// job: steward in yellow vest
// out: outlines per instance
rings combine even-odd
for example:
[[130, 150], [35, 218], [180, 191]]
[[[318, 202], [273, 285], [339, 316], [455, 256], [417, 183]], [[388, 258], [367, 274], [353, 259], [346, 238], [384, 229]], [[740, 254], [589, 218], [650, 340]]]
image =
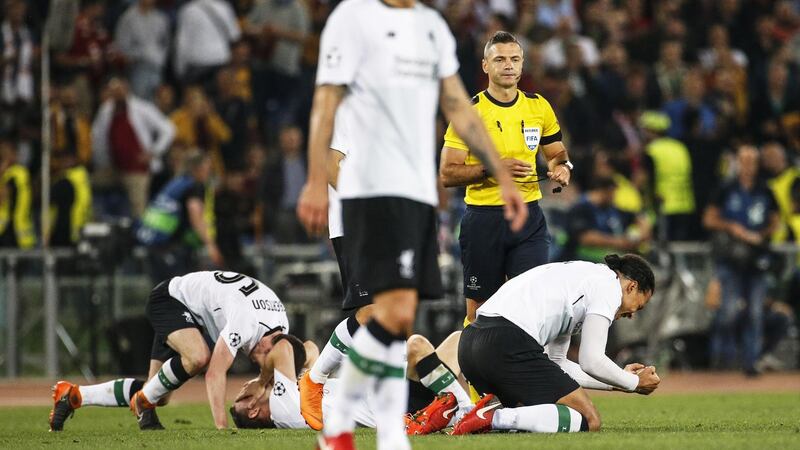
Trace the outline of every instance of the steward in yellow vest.
[[56, 247], [66, 247], [75, 245], [80, 237], [80, 232], [84, 225], [92, 218], [92, 196], [89, 175], [85, 167], [77, 164], [75, 156], [71, 155], [63, 155], [53, 160], [54, 170], [56, 174], [51, 188], [50, 225], [48, 232], [49, 245]]
[[16, 150], [13, 143], [3, 139], [0, 143], [0, 188], [0, 246], [24, 249], [32, 248], [36, 243], [36, 239], [31, 217], [31, 202], [32, 198], [29, 172], [26, 167], [17, 163]]

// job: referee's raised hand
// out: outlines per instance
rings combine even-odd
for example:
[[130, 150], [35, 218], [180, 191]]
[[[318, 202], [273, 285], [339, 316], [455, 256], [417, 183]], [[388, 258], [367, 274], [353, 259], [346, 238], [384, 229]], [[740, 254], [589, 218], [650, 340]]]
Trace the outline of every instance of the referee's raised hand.
[[298, 217], [308, 233], [313, 236], [320, 236], [324, 234], [327, 229], [328, 213], [328, 198], [327, 185], [324, 180], [320, 183], [315, 183], [310, 180], [305, 184], [298, 201], [297, 210]]

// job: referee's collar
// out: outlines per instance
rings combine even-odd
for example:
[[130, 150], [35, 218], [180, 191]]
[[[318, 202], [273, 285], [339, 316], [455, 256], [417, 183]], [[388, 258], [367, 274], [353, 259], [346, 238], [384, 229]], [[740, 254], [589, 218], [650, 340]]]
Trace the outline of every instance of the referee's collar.
[[519, 90], [517, 90], [516, 95], [511, 101], [507, 102], [503, 102], [495, 98], [489, 93], [488, 89], [484, 90], [484, 94], [488, 100], [498, 106], [503, 107], [510, 107], [514, 105], [517, 101], [519, 97]]

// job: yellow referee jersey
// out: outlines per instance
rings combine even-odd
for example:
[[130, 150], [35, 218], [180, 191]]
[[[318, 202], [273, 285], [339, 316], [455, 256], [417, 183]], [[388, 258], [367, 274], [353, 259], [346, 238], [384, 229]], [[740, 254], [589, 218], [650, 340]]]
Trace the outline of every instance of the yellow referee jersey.
[[[509, 102], [502, 102], [494, 98], [485, 90], [473, 97], [473, 104], [484, 123], [499, 153], [501, 158], [514, 158], [531, 164], [534, 174], [524, 179], [514, 178], [525, 202], [535, 201], [542, 197], [536, 177], [536, 156], [539, 145], [545, 145], [562, 140], [560, 127], [551, 105], [540, 95], [528, 93], [518, 90], [516, 98]], [[479, 183], [468, 185], [464, 202], [469, 205], [503, 205], [499, 186], [492, 177]], [[469, 149], [450, 124], [444, 138], [444, 145], [456, 149], [467, 151], [466, 165], [480, 164], [479, 160]]]

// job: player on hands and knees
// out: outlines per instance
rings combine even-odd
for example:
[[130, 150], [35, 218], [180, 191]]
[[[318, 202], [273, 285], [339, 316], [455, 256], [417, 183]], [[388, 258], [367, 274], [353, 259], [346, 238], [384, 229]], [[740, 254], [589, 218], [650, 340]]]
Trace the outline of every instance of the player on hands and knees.
[[298, 215], [310, 233], [319, 234], [325, 227], [328, 210], [326, 166], [336, 110], [342, 102], [352, 115], [351, 147], [337, 185], [342, 202], [346, 252], [360, 257], [354, 261], [354, 275], [373, 296], [374, 317], [356, 333], [341, 372], [342, 385], [320, 438], [320, 447], [353, 448], [353, 405], [371, 392], [382, 407], [377, 413], [379, 449], [406, 449], [410, 447], [404, 432], [403, 414], [408, 393], [403, 374], [405, 341], [413, 324], [418, 298], [438, 298], [442, 292], [436, 252], [436, 207], [437, 199], [434, 138], [437, 101], [453, 126], [501, 186], [507, 219], [512, 221], [512, 229], [518, 231], [527, 218], [527, 210], [507, 170], [501, 165], [493, 144], [469, 100], [457, 74], [456, 43], [444, 19], [434, 10], [413, 0], [353, 0], [339, 4], [327, 21], [320, 43], [320, 58], [310, 124], [308, 179], [298, 203]]
[[[605, 355], [608, 331], [613, 321], [621, 317], [630, 317], [645, 306], [653, 294], [655, 286], [654, 275], [647, 262], [637, 255], [607, 255], [604, 264], [574, 261], [539, 266], [510, 280], [477, 310], [477, 320], [465, 329], [459, 347], [459, 362], [464, 374], [478, 391], [488, 394], [454, 427], [453, 434], [467, 434], [498, 429], [543, 432], [600, 430], [600, 416], [583, 388], [632, 392], [648, 395], [656, 389], [660, 381], [653, 366], [629, 364], [623, 370]], [[571, 336], [580, 333], [582, 337], [577, 364], [565, 358]]]
[[[155, 332], [151, 356], [150, 377], [130, 400], [130, 408], [134, 413], [141, 429], [163, 429], [155, 412], [156, 405], [166, 405], [170, 394], [193, 376], [205, 370], [206, 387], [216, 428], [227, 428], [227, 417], [224, 407], [224, 397], [227, 373], [237, 352], [241, 351], [262, 368], [258, 381], [247, 386], [250, 391], [264, 390], [273, 377], [269, 364], [269, 353], [290, 329], [283, 305], [274, 292], [259, 281], [241, 274], [217, 271], [213, 272], [196, 272], [166, 280], [155, 287], [151, 293], [145, 312]], [[204, 332], [216, 341], [212, 353], [203, 336]]]

